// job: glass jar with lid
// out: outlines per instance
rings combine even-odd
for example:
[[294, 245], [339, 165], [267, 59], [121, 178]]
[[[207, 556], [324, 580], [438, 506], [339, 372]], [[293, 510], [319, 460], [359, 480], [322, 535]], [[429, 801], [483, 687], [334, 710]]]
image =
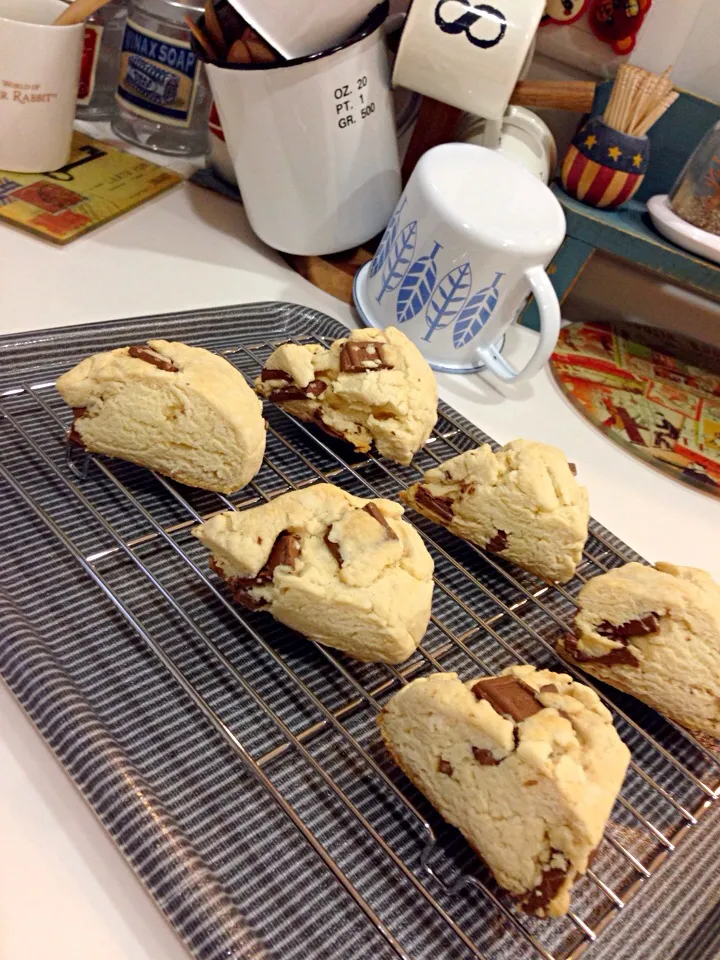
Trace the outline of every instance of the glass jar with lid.
[[674, 213], [684, 220], [701, 229], [720, 236], [720, 122], [717, 122], [700, 142], [670, 192], [669, 203]]
[[111, 0], [85, 20], [85, 33], [76, 111], [77, 118], [96, 121], [110, 119], [112, 113], [119, 72], [120, 52], [127, 13], [127, 0]]
[[204, 9], [194, 0], [130, 0], [120, 56], [120, 68], [112, 126], [114, 132], [123, 139], [147, 149], [170, 155], [187, 156], [205, 154], [208, 144], [208, 118], [211, 98], [203, 64], [191, 49], [190, 32], [184, 18], [197, 19]]

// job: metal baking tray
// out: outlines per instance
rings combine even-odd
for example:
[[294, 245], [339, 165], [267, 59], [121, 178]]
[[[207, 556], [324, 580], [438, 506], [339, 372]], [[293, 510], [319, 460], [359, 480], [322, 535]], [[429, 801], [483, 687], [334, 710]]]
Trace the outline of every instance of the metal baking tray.
[[251, 381], [278, 342], [329, 342], [345, 332], [338, 323], [305, 307], [270, 303], [54, 331], [0, 340], [0, 487], [3, 499], [0, 610], [4, 624], [0, 665], [9, 685], [195, 958], [466, 958], [494, 960], [574, 960], [589, 947], [600, 957], [608, 924], [661, 868], [672, 872], [676, 848], [719, 796], [720, 764], [713, 748], [619, 692], [598, 687], [633, 758], [594, 866], [576, 886], [570, 915], [546, 922], [521, 914], [456, 832], [445, 824], [384, 754], [375, 716], [399, 685], [435, 670], [456, 670], [466, 680], [521, 661], [568, 672], [553, 647], [574, 616], [577, 592], [588, 579], [638, 556], [595, 521], [575, 579], [554, 587], [464, 542], [408, 510], [436, 563], [432, 623], [416, 655], [400, 667], [361, 664], [294, 634], [264, 615], [234, 606], [190, 529], [219, 509], [243, 509], [316, 482], [330, 481], [358, 495], [394, 498], [427, 468], [489, 439], [444, 403], [431, 439], [409, 468], [360, 454], [267, 404], [268, 454], [254, 482], [231, 497], [190, 489], [133, 465], [69, 448], [64, 438], [71, 416], [53, 386], [57, 375], [91, 352], [159, 336], [205, 346], [222, 354]]

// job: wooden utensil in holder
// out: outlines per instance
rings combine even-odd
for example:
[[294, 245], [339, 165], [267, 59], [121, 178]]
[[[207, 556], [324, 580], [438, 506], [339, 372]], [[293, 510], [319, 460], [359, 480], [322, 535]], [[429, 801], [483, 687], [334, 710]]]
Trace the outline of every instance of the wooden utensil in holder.
[[187, 13], [184, 18], [194, 41], [212, 63], [270, 63], [280, 58], [242, 18], [228, 3], [215, 4], [215, 0], [205, 0], [204, 15], [195, 22]]
[[52, 25], [65, 26], [77, 24], [82, 22], [94, 14], [98, 10], [109, 2], [109, 0], [74, 0], [68, 6], [54, 21]]

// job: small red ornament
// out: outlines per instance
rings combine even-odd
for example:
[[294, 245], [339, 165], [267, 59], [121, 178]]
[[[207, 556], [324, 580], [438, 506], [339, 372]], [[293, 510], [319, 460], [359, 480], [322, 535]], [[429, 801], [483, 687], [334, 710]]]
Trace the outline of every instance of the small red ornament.
[[569, 24], [574, 22], [581, 17], [587, 8], [590, 0], [547, 0], [545, 11], [540, 25], [553, 24]]
[[590, 27], [597, 38], [611, 45], [614, 52], [620, 55], [625, 55], [631, 52], [635, 45], [637, 34], [651, 5], [652, 0], [592, 0], [589, 16]]

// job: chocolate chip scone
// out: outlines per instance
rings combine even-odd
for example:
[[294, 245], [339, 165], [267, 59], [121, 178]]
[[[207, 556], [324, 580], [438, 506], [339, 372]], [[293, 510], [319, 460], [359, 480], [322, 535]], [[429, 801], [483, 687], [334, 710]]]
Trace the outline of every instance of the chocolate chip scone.
[[505, 558], [545, 579], [564, 582], [572, 578], [588, 534], [589, 507], [587, 490], [576, 481], [574, 468], [558, 448], [518, 438], [494, 453], [489, 445], [465, 452], [426, 472], [422, 481], [400, 494], [401, 498], [419, 512], [463, 538]]
[[418, 350], [405, 335], [394, 327], [383, 330], [362, 329], [350, 332], [348, 337], [335, 341], [331, 346], [284, 344], [271, 354], [255, 384], [258, 393], [302, 420], [315, 423], [331, 435], [349, 441], [359, 452], [369, 452], [373, 444], [382, 455], [403, 464], [409, 464], [413, 456], [426, 442], [437, 419], [437, 385], [432, 371]]
[[575, 633], [562, 639], [558, 651], [568, 660], [599, 679], [636, 697], [684, 726], [720, 737], [720, 586], [703, 570], [660, 563], [652, 567], [636, 563], [630, 563], [589, 580], [578, 595], [579, 610], [575, 622]]
[[402, 519], [403, 507], [389, 500], [363, 500], [327, 483], [284, 494], [267, 504], [239, 512], [223, 512], [192, 531], [213, 553], [211, 566], [228, 584], [236, 602], [255, 610], [265, 610], [290, 628], [362, 661], [400, 663], [412, 654], [426, 631], [431, 609], [433, 562], [416, 530]]
[[586, 872], [625, 776], [631, 754], [614, 729], [610, 715], [593, 691], [565, 675], [526, 666], [510, 667], [499, 676], [463, 683], [455, 673], [440, 673], [412, 681], [390, 700], [378, 718], [382, 737], [397, 763], [449, 823], [457, 827], [492, 871], [498, 883], [515, 896], [524, 910], [542, 917], [563, 915], [569, 908], [571, 887], [576, 878]]
[[228, 494], [245, 486], [260, 468], [265, 448], [266, 429], [261, 404], [239, 371], [226, 360], [202, 348], [161, 340], [151, 340], [148, 344], [125, 347], [88, 357], [58, 379], [57, 390], [76, 415], [68, 439], [90, 451], [106, 454], [139, 464], [189, 485]]

